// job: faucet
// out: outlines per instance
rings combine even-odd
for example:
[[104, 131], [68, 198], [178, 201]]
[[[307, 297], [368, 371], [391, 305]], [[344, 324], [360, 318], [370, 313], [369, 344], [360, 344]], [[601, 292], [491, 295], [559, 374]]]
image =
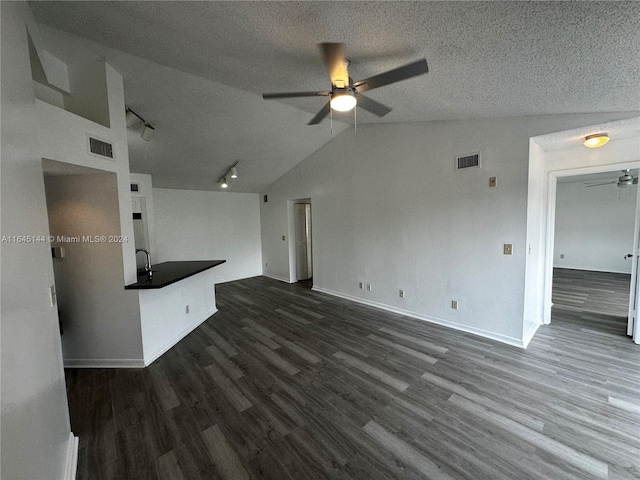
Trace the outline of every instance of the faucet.
[[144, 267], [144, 269], [147, 274], [149, 279], [151, 279], [152, 275], [152, 269], [150, 255], [147, 249], [136, 249], [136, 254], [140, 252], [144, 252], [146, 255], [146, 263]]

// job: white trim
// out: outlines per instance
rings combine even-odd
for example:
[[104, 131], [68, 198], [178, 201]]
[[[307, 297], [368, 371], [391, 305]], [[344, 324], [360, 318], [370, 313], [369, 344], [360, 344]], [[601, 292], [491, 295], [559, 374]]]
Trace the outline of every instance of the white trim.
[[291, 282], [290, 279], [271, 274], [263, 273], [262, 275], [272, 279], [274, 279], [288, 284], [295, 283], [297, 282]]
[[537, 331], [541, 325], [540, 321], [532, 324], [528, 331], [524, 333], [522, 342], [523, 344], [523, 348], [527, 348], [530, 342]]
[[219, 310], [215, 307], [209, 311], [181, 332], [173, 339], [160, 346], [148, 355], [144, 354], [144, 367], [148, 366], [178, 343], [185, 337], [218, 311]]
[[65, 464], [64, 475], [64, 480], [75, 480], [76, 478], [78, 459], [79, 437], [75, 436], [70, 432], [68, 441], [67, 446], [67, 452]]
[[617, 273], [622, 274], [631, 275], [631, 272], [627, 272], [623, 271], [607, 269], [607, 270], [582, 267], [574, 266], [558, 266], [554, 265], [553, 268], [563, 269], [578, 270], [595, 272], [608, 273]]
[[144, 359], [116, 359], [72, 358], [64, 358], [64, 368], [144, 368]]
[[314, 286], [312, 290], [370, 306], [398, 314], [440, 325], [493, 340], [520, 348], [525, 348], [523, 342], [519, 339], [499, 334], [481, 329], [464, 325], [446, 320], [428, 316], [415, 312], [376, 302], [318, 287]]

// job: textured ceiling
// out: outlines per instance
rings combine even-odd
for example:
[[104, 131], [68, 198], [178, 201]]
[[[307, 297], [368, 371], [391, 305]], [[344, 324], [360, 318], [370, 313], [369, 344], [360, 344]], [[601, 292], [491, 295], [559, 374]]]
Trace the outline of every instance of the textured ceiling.
[[[367, 93], [395, 110], [380, 120], [365, 112], [358, 112], [358, 123], [420, 121], [526, 115], [640, 110], [640, 2], [266, 2], [61, 2], [31, 2], [38, 21], [131, 55], [122, 55], [106, 48], [101, 54], [124, 74], [126, 99], [159, 129], [152, 147], [137, 144], [133, 135], [130, 154], [132, 170], [153, 174], [157, 185], [179, 188], [212, 188], [209, 177], [221, 174], [235, 159], [256, 175], [251, 181], [239, 179], [235, 191], [260, 191], [331, 138], [327, 121], [312, 127], [304, 125], [323, 104], [322, 98], [305, 98], [282, 101], [262, 101], [261, 92], [327, 89], [329, 85], [317, 46], [319, 42], [344, 42], [351, 64], [349, 74], [356, 80], [426, 57], [431, 73]], [[346, 126], [334, 123], [334, 134]]]

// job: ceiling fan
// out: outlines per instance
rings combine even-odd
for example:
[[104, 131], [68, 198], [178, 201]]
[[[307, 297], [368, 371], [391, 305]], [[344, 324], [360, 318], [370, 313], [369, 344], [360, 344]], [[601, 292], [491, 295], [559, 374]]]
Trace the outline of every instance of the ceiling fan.
[[330, 101], [315, 115], [308, 125], [317, 124], [330, 113], [331, 109], [338, 111], [349, 111], [358, 104], [358, 106], [380, 117], [390, 112], [390, 108], [361, 94], [363, 92], [384, 86], [427, 73], [428, 69], [426, 58], [359, 81], [353, 81], [348, 74], [349, 61], [344, 58], [344, 43], [323, 43], [319, 45], [323, 54], [324, 62], [329, 73], [331, 84], [331, 90], [323, 91], [315, 91], [283, 93], [263, 93], [263, 99], [274, 99], [319, 96], [325, 96], [330, 97]]
[[604, 185], [615, 184], [620, 188], [624, 188], [629, 187], [632, 185], [638, 185], [638, 177], [636, 176], [630, 175], [630, 169], [625, 169], [627, 170], [622, 170], [623, 175], [620, 176], [617, 180], [613, 180], [605, 182], [587, 182], [584, 184], [588, 187], [600, 186]]

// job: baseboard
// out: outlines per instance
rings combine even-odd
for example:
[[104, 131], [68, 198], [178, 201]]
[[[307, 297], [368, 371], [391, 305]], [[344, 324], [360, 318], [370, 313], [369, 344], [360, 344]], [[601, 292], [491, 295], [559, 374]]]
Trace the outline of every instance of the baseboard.
[[63, 362], [64, 364], [64, 368], [144, 368], [145, 364], [143, 359], [95, 359], [91, 358], [87, 359], [81, 358], [65, 358]]
[[215, 307], [202, 316], [192, 324], [182, 331], [173, 339], [164, 344], [152, 352], [147, 356], [145, 354], [144, 367], [148, 366], [169, 350], [190, 333], [219, 310]]
[[553, 269], [562, 269], [575, 270], [592, 272], [607, 273], [611, 273], [631, 275], [631, 272], [606, 269], [608, 270], [599, 269], [595, 269], [582, 267], [572, 266], [554, 266]]
[[78, 458], [79, 438], [75, 436], [70, 431], [67, 447], [67, 453], [65, 462], [64, 476], [64, 480], [75, 480], [77, 471]]
[[263, 273], [262, 275], [267, 277], [273, 279], [290, 284], [296, 282], [291, 282], [290, 279], [270, 274]]
[[524, 333], [523, 338], [523, 348], [527, 348], [530, 342], [541, 325], [540, 321], [532, 324], [528, 331]]
[[312, 290], [370, 306], [394, 313], [443, 326], [476, 335], [520, 348], [524, 348], [523, 342], [519, 339], [468, 326], [435, 317], [428, 316], [415, 312], [368, 300], [342, 293], [314, 286]]

